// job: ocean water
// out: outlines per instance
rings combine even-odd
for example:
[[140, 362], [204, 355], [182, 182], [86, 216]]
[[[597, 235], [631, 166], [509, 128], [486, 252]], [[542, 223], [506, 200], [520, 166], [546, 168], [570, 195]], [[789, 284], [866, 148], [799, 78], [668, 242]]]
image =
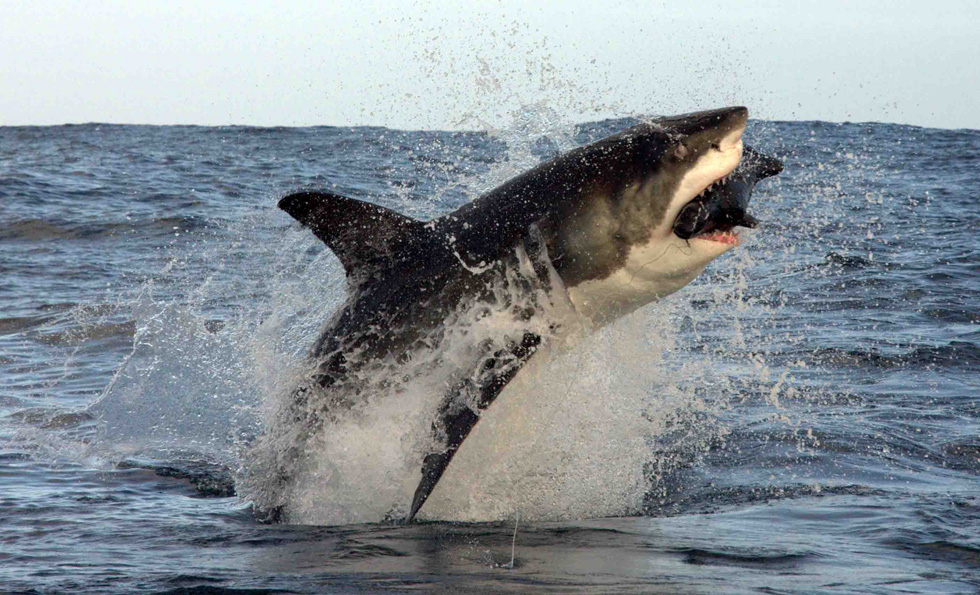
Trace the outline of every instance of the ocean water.
[[[381, 469], [407, 445], [387, 440], [381, 424], [336, 430], [346, 460], [327, 489], [306, 494], [301, 524], [259, 524], [249, 507], [250, 445], [268, 421], [271, 403], [296, 380], [318, 331], [345, 297], [343, 273], [331, 253], [274, 207], [278, 196], [312, 185], [376, 202], [423, 219], [446, 213], [543, 158], [624, 127], [624, 120], [571, 126], [531, 109], [508, 130], [485, 133], [409, 132], [375, 128], [158, 127], [103, 125], [0, 127], [0, 591], [54, 593], [307, 593], [364, 591], [710, 593], [977, 593], [980, 586], [980, 210], [980, 131], [931, 129], [885, 124], [751, 122], [747, 142], [784, 160], [785, 172], [757, 187], [751, 211], [763, 223], [692, 285], [614, 325], [532, 375], [513, 410], [536, 423], [519, 433], [489, 422], [477, 448], [461, 453], [426, 509], [429, 520], [409, 527], [384, 520], [389, 496], [359, 472]], [[410, 414], [410, 400], [385, 404], [387, 418]]]

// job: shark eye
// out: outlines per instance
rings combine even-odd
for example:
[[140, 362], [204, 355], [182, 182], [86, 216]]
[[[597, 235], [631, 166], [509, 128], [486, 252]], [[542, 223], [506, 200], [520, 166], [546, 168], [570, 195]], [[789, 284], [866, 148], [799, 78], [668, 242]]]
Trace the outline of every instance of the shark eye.
[[711, 146], [712, 149], [716, 150], [720, 150], [720, 144], [718, 143], [712, 143]]

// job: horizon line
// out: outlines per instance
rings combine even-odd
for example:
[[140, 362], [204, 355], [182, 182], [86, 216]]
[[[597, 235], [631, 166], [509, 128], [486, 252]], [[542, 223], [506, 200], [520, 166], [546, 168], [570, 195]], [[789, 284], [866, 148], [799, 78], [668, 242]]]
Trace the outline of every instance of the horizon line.
[[[175, 123], [161, 124], [101, 121], [86, 121], [82, 122], [65, 122], [53, 124], [0, 124], [0, 128], [48, 128], [98, 126], [119, 126], [164, 128], [171, 127], [202, 128], [242, 128], [265, 129], [292, 129], [317, 128], [350, 129], [358, 128], [391, 130], [397, 132], [428, 132], [473, 133], [487, 132], [489, 129], [461, 128], [455, 129], [394, 127], [377, 124], [282, 124], [207, 124]], [[871, 120], [836, 120], [802, 119], [797, 120], [750, 118], [750, 121], [774, 123], [815, 123], [839, 125], [860, 125], [875, 124], [950, 131], [967, 131], [980, 132], [980, 128], [960, 127], [930, 126], [908, 123]], [[630, 115], [575, 122], [570, 125], [575, 127], [619, 120], [640, 120], [643, 116]], [[661, 116], [646, 116], [655, 118]]]

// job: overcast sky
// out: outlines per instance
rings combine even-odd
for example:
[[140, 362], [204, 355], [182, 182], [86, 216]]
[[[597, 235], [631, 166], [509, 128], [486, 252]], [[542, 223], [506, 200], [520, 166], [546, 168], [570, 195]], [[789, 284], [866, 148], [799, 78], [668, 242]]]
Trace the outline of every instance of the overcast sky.
[[404, 128], [472, 128], [506, 125], [522, 104], [550, 108], [563, 119], [581, 121], [624, 115], [675, 113], [735, 104], [748, 105], [754, 118], [901, 122], [927, 126], [980, 129], [980, 2], [975, 0], [891, 1], [824, 0], [808, 2], [753, 0], [642, 2], [562, 1], [529, 8], [523, 0], [442, 3], [393, 0], [378, 2], [250, 2], [219, 0], [206, 2], [0, 1], [0, 125], [99, 122], [167, 124], [346, 125], [370, 124]]

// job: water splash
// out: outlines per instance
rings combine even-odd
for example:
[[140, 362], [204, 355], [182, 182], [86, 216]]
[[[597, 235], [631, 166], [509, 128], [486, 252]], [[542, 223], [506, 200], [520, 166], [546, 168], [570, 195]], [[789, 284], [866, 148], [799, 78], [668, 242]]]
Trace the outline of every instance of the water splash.
[[[409, 368], [385, 365], [367, 380], [372, 395], [310, 440], [299, 435], [303, 426], [285, 421], [296, 387], [309, 376], [306, 351], [345, 298], [346, 284], [338, 261], [305, 230], [284, 231], [285, 217], [268, 208], [262, 215], [226, 222], [203, 241], [171, 245], [177, 256], [129, 302], [136, 331], [132, 351], [90, 413], [98, 419], [98, 429], [86, 451], [111, 462], [135, 456], [182, 457], [192, 453], [237, 470], [240, 495], [267, 508], [282, 506], [292, 522], [328, 524], [375, 521], [404, 514], [420, 475], [420, 459], [431, 445], [430, 426], [446, 388], [456, 382], [461, 365], [504, 328], [517, 328], [510, 312], [463, 309], [443, 330], [438, 350], [416, 354]], [[663, 489], [661, 478], [696, 458], [727, 431], [720, 420], [737, 389], [712, 366], [712, 351], [685, 358], [690, 339], [683, 330], [709, 316], [698, 308], [711, 303], [737, 319], [742, 287], [739, 278], [721, 274], [713, 282], [634, 314], [588, 339], [557, 346], [535, 359], [484, 415], [422, 512], [430, 518], [481, 520], [504, 518], [552, 519], [639, 513], [646, 494]], [[471, 198], [573, 144], [574, 127], [547, 105], [531, 105], [514, 112], [512, 125], [489, 133], [507, 148], [487, 169], [452, 179], [444, 186]], [[298, 483], [282, 490], [276, 475], [299, 450], [304, 466]], [[424, 213], [448, 206], [440, 199], [421, 206], [405, 191], [388, 201], [412, 206], [401, 210]], [[446, 153], [443, 138], [418, 139], [417, 154]], [[712, 345], [719, 353], [746, 341], [742, 332]], [[555, 302], [547, 320], [569, 319]], [[272, 239], [257, 247], [252, 238], [258, 236]]]

